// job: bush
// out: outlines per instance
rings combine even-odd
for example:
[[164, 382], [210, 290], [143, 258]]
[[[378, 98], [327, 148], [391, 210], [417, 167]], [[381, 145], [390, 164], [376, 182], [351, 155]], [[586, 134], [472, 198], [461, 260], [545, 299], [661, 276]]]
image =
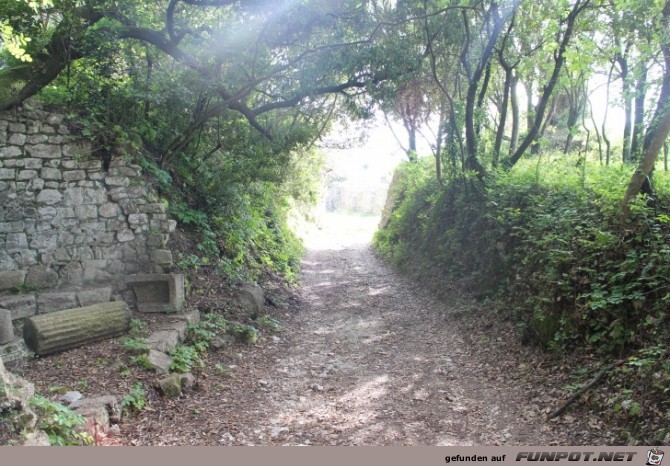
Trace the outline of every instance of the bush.
[[[644, 347], [650, 342], [667, 343], [668, 304], [670, 300], [670, 222], [666, 207], [648, 208], [642, 198], [635, 203], [631, 221], [621, 229], [619, 217], [620, 200], [630, 173], [627, 168], [605, 168], [589, 165], [584, 169], [577, 168], [572, 160], [550, 161], [551, 167], [538, 170], [537, 162], [521, 164], [510, 171], [495, 174], [484, 184], [466, 178], [450, 180], [443, 187], [429, 180], [427, 167], [405, 167], [399, 204], [395, 208], [385, 229], [377, 233], [374, 243], [381, 255], [398, 264], [409, 264], [417, 257], [446, 275], [458, 279], [479, 297], [498, 293], [510, 301], [524, 338], [558, 350], [578, 346], [590, 346], [602, 353], [621, 355]], [[669, 206], [668, 199], [660, 195], [660, 206]]]

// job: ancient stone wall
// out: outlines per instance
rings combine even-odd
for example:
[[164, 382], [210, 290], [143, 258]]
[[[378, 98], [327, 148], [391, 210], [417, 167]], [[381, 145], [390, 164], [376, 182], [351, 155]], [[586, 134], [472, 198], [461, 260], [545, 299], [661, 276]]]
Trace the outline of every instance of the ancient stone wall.
[[109, 281], [128, 274], [160, 272], [172, 262], [171, 252], [163, 248], [177, 223], [168, 219], [165, 208], [148, 186], [139, 166], [133, 164], [123, 155], [113, 157], [106, 168], [101, 159], [95, 156], [91, 142], [72, 135], [63, 113], [45, 110], [35, 103], [28, 103], [23, 108], [0, 114], [0, 290], [23, 290], [77, 287], [96, 281]]

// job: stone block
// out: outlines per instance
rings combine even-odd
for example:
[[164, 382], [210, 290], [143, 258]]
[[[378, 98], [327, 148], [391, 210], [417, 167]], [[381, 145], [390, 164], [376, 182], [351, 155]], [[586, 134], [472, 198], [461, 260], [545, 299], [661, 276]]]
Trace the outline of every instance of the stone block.
[[107, 202], [107, 192], [104, 188], [100, 187], [98, 188], [84, 188], [84, 202], [87, 204], [93, 204], [100, 205]]
[[7, 158], [18, 157], [22, 155], [22, 151], [19, 147], [13, 146], [6, 146], [0, 148], [0, 158]]
[[7, 159], [2, 162], [2, 166], [5, 168], [22, 168], [26, 165], [25, 164], [24, 160], [20, 159]]
[[200, 323], [200, 313], [197, 309], [192, 311], [181, 314], [178, 314], [176, 317], [182, 320], [188, 324], [186, 325], [196, 325]]
[[10, 233], [6, 235], [5, 250], [11, 254], [20, 252], [28, 248], [28, 244], [27, 235], [24, 233]]
[[11, 342], [15, 339], [14, 330], [11, 311], [6, 309], [0, 309], [0, 346]]
[[99, 259], [92, 260], [87, 260], [83, 261], [84, 273], [83, 280], [88, 281], [95, 280], [98, 276], [99, 272], [101, 272], [106, 268], [107, 264], [107, 260]]
[[30, 432], [26, 434], [23, 441], [22, 446], [27, 447], [46, 447], [51, 446], [49, 435], [45, 431], [41, 430], [35, 430], [37, 431]]
[[134, 229], [149, 224], [149, 220], [148, 215], [144, 214], [131, 214], [127, 216], [130, 227]]
[[[83, 280], [83, 269], [78, 262], [70, 262], [60, 271], [61, 281], [67, 284], [74, 285], [80, 284]], [[80, 300], [80, 305], [84, 306], [85, 304], [81, 304]], [[92, 304], [94, 303], [87, 303]]]
[[76, 215], [73, 208], [71, 207], [59, 207], [57, 211], [57, 214], [58, 218], [63, 219], [70, 218], [74, 218], [77, 216]]
[[9, 125], [9, 132], [21, 133], [25, 133], [27, 129], [26, 125], [21, 123], [14, 122], [10, 122]]
[[53, 205], [61, 202], [63, 196], [58, 190], [52, 189], [43, 189], [37, 197], [37, 202], [42, 204]]
[[0, 358], [6, 367], [10, 368], [22, 366], [27, 361], [32, 354], [22, 338], [16, 338], [11, 342], [0, 346]]
[[37, 177], [38, 173], [37, 171], [33, 170], [20, 170], [18, 173], [17, 180], [22, 181], [31, 180]]
[[153, 263], [159, 265], [169, 265], [173, 263], [173, 259], [171, 251], [162, 249], [153, 250], [151, 254]]
[[63, 175], [63, 180], [67, 182], [74, 181], [78, 181], [86, 179], [86, 172], [83, 170], [74, 170], [70, 171], [67, 171], [63, 172], [62, 177]]
[[91, 157], [93, 150], [91, 142], [87, 141], [77, 141], [63, 146], [63, 156], [70, 158], [77, 158], [86, 159]]
[[98, 213], [97, 209], [98, 208], [94, 205], [85, 204], [87, 205], [74, 205], [75, 216], [81, 220], [92, 219], [97, 218]]
[[112, 288], [110, 287], [100, 287], [79, 291], [77, 294], [77, 298], [80, 306], [86, 306], [105, 302], [109, 302], [111, 298]]
[[156, 350], [150, 350], [148, 355], [148, 359], [154, 371], [163, 374], [167, 374], [169, 371], [173, 361], [171, 357], [166, 354]]
[[162, 331], [177, 332], [179, 342], [182, 342], [186, 339], [188, 327], [188, 324], [186, 320], [180, 318], [176, 318], [176, 319], [160, 324], [157, 328], [158, 331]]
[[99, 215], [104, 218], [117, 218], [121, 214], [121, 210], [118, 204], [114, 203], [108, 203], [110, 202], [102, 204], [99, 208]]
[[29, 136], [25, 139], [25, 143], [27, 143], [33, 145], [46, 143], [48, 140], [48, 136], [47, 136], [43, 134], [34, 134]]
[[123, 229], [125, 230], [118, 231], [117, 234], [117, 240], [120, 242], [127, 242], [131, 241], [135, 239], [135, 235], [132, 230], [128, 229]]
[[149, 348], [158, 351], [165, 353], [168, 353], [174, 349], [180, 341], [179, 336], [179, 332], [175, 330], [163, 330], [154, 332], [145, 339], [145, 342]]
[[263, 289], [258, 285], [254, 283], [245, 283], [237, 290], [236, 295], [238, 303], [249, 315], [254, 316], [260, 315], [264, 307], [265, 299]]
[[76, 308], [78, 305], [77, 295], [75, 291], [68, 291], [64, 292], [60, 292], [40, 293], [37, 297], [37, 314], [45, 314], [66, 309]]
[[25, 145], [26, 152], [33, 158], [48, 159], [60, 159], [62, 155], [61, 145], [41, 144], [37, 144], [35, 145]]
[[119, 187], [125, 187], [129, 186], [131, 180], [127, 177], [113, 176], [108, 176], [105, 178], [105, 182], [108, 186]]
[[21, 133], [13, 133], [9, 138], [9, 144], [20, 146], [24, 145], [26, 142], [26, 135]]
[[152, 203], [141, 206], [140, 210], [142, 213], [159, 214], [163, 214], [165, 211], [165, 207], [163, 204], [159, 203]]
[[37, 252], [32, 250], [27, 249], [17, 253], [13, 256], [14, 260], [18, 266], [26, 268], [38, 264], [38, 259]]
[[33, 239], [30, 244], [31, 248], [42, 251], [46, 251], [56, 249], [58, 246], [58, 233], [54, 231], [47, 230], [41, 231], [34, 235]]
[[48, 124], [57, 126], [61, 124], [64, 120], [64, 116], [60, 114], [51, 114], [47, 117], [46, 121]]
[[35, 295], [31, 293], [22, 295], [10, 296], [0, 298], [0, 308], [10, 310], [13, 320], [21, 319], [35, 315], [37, 311], [36, 299]]
[[57, 285], [58, 281], [58, 275], [56, 271], [48, 267], [38, 265], [30, 268], [26, 276], [25, 281], [25, 285], [41, 288], [49, 288]]
[[23, 232], [25, 225], [23, 221], [13, 221], [11, 222], [0, 222], [0, 233], [4, 233]]
[[69, 188], [65, 191], [64, 196], [64, 202], [68, 205], [74, 206], [75, 205], [80, 205], [84, 204], [84, 188], [75, 187], [73, 188]]
[[164, 396], [168, 398], [175, 398], [182, 394], [182, 383], [181, 379], [180, 374], [171, 374], [156, 382], [155, 385], [156, 389]]
[[168, 313], [181, 311], [185, 302], [184, 293], [184, 276], [181, 274], [148, 274], [146, 275], [134, 275], [126, 278], [126, 282], [135, 294], [138, 310], [141, 312], [151, 313], [160, 312]]
[[40, 177], [46, 180], [61, 180], [62, 178], [62, 173], [59, 169], [46, 167], [42, 169], [40, 173]]
[[8, 271], [0, 271], [0, 290], [6, 290], [22, 286], [25, 282], [26, 272], [25, 270], [12, 270]]
[[0, 180], [14, 180], [15, 178], [16, 170], [12, 168], [0, 168]]
[[113, 395], [103, 395], [97, 397], [80, 399], [70, 403], [69, 408], [89, 419], [85, 412], [90, 410], [94, 412], [99, 412], [100, 408], [106, 412], [108, 420], [106, 426], [110, 423], [118, 424], [121, 420], [122, 413], [121, 406], [117, 397]]

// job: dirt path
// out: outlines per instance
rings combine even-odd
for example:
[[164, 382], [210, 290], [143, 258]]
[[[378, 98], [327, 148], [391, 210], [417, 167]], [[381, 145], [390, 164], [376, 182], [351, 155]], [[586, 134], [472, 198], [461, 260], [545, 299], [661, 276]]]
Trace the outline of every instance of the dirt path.
[[555, 438], [543, 432], [543, 426], [528, 423], [517, 409], [525, 403], [509, 387], [493, 383], [477, 372], [478, 362], [464, 349], [465, 341], [444, 317], [443, 305], [418, 294], [376, 258], [366, 246], [339, 250], [310, 251], [304, 261], [303, 303], [290, 349], [278, 358], [275, 372], [261, 381], [272, 404], [264, 424], [270, 425], [270, 442], [275, 437], [285, 444], [308, 443], [322, 445], [460, 445], [505, 443], [546, 444]]
[[[198, 390], [179, 400], [152, 404], [156, 407], [123, 427], [128, 440], [135, 444], [226, 445], [468, 445], [521, 444], [532, 445], [608, 443], [593, 420], [569, 418], [546, 423], [543, 414], [564, 395], [559, 388], [563, 377], [539, 356], [534, 358], [518, 346], [509, 328], [481, 330], [492, 326], [464, 316], [464, 301], [440, 302], [419, 286], [399, 276], [373, 255], [365, 240], [370, 235], [362, 230], [356, 235], [311, 235], [303, 265], [304, 282], [298, 293], [299, 299], [285, 309], [282, 331], [246, 354], [211, 356], [235, 369], [235, 378], [226, 380], [210, 368], [218, 361], [211, 358]], [[557, 374], [555, 384], [550, 379], [551, 373]], [[468, 328], [477, 327], [472, 334]]]

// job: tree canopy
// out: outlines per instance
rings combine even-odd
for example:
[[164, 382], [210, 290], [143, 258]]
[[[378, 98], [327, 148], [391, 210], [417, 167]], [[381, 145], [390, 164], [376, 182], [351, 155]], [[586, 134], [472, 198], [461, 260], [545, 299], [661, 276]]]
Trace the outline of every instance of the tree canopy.
[[668, 22], [670, 2], [630, 0], [396, 0], [169, 0], [165, 1], [3, 0], [0, 6], [3, 51], [0, 60], [0, 108], [7, 109], [36, 94], [87, 110], [102, 141], [123, 137], [149, 148], [161, 165], [196, 148], [206, 153], [229, 150], [230, 129], [258, 135], [256, 153], [277, 154], [314, 141], [327, 129], [332, 118], [345, 112], [360, 117], [380, 109], [402, 120], [408, 133], [408, 155], [416, 151], [417, 130], [430, 119], [440, 121], [432, 142], [440, 178], [443, 163], [456, 171], [474, 171], [480, 178], [497, 166], [511, 167], [529, 152], [537, 152], [543, 145], [556, 144], [568, 152], [576, 141], [585, 153], [589, 148], [580, 133], [596, 134], [601, 159], [610, 160], [610, 138], [603, 124], [587, 125], [594, 77], [606, 76], [608, 88], [618, 82], [626, 120], [622, 136], [622, 161], [640, 163], [623, 205], [640, 190], [652, 194], [647, 179], [667, 136], [669, 94]]

